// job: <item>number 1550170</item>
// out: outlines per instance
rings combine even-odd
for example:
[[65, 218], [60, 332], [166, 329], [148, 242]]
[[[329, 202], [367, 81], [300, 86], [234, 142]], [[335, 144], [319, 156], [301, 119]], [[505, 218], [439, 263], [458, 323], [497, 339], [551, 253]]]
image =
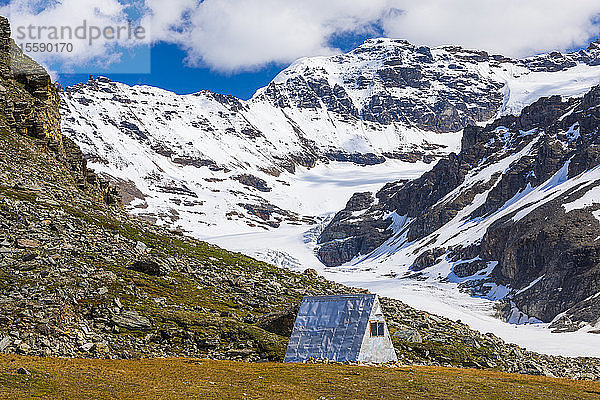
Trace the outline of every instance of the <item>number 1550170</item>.
[[73, 52], [73, 44], [65, 42], [63, 43], [48, 43], [22, 43], [18, 44], [19, 48], [24, 52], [31, 53], [45, 52], [49, 53], [56, 52], [54, 53], [69, 52]]

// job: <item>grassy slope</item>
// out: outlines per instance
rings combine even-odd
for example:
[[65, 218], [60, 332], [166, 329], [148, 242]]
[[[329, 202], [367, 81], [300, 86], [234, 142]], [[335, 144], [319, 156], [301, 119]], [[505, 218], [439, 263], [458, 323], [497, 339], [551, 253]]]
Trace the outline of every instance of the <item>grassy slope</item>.
[[[256, 364], [222, 361], [212, 361], [185, 359], [158, 359], [127, 361], [44, 359], [13, 356], [0, 356], [0, 398], [5, 399], [133, 399], [293, 399], [297, 400], [310, 399], [510, 399], [598, 399], [600, 395], [600, 383], [585, 382], [506, 374], [487, 371], [428, 367], [413, 367], [395, 368], [334, 365], [300, 365], [269, 363]], [[26, 367], [33, 375], [17, 375], [16, 370], [20, 367]]]

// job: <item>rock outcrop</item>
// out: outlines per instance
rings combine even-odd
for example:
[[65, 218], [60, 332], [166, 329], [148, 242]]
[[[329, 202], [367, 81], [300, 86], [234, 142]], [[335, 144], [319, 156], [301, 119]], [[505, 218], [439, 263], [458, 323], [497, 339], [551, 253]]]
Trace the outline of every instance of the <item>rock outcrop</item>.
[[52, 152], [55, 158], [65, 164], [76, 181], [79, 187], [87, 190], [106, 203], [116, 205], [120, 204], [119, 194], [103, 180], [99, 179], [95, 173], [87, 168], [87, 162], [84, 158], [80, 149], [72, 140], [63, 136], [61, 132], [61, 118], [59, 110], [60, 94], [61, 89], [59, 85], [53, 84], [49, 75], [42, 67], [22, 52], [10, 38], [10, 25], [6, 18], [0, 16], [0, 51], [2, 55], [0, 59], [0, 101], [3, 105], [3, 113], [1, 122], [6, 128], [27, 136], [45, 144]]

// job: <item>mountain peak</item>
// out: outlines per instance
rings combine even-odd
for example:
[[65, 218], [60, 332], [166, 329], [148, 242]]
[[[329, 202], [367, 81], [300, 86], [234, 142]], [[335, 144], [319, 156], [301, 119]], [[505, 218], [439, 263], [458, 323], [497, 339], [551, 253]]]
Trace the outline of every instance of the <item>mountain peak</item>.
[[599, 50], [600, 48], [600, 39], [596, 39], [595, 41], [591, 42], [588, 48], [586, 49], [589, 51], [595, 50]]

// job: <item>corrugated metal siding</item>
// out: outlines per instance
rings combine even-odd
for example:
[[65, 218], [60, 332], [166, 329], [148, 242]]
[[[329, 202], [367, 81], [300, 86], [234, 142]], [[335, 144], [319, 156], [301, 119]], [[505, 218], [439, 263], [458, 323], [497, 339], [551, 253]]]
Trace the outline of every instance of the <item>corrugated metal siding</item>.
[[369, 320], [376, 295], [343, 295], [341, 296], [327, 296], [305, 297], [302, 302], [297, 316], [284, 361], [289, 362], [301, 362], [311, 358], [335, 361], [358, 361], [363, 339], [368, 327]]

